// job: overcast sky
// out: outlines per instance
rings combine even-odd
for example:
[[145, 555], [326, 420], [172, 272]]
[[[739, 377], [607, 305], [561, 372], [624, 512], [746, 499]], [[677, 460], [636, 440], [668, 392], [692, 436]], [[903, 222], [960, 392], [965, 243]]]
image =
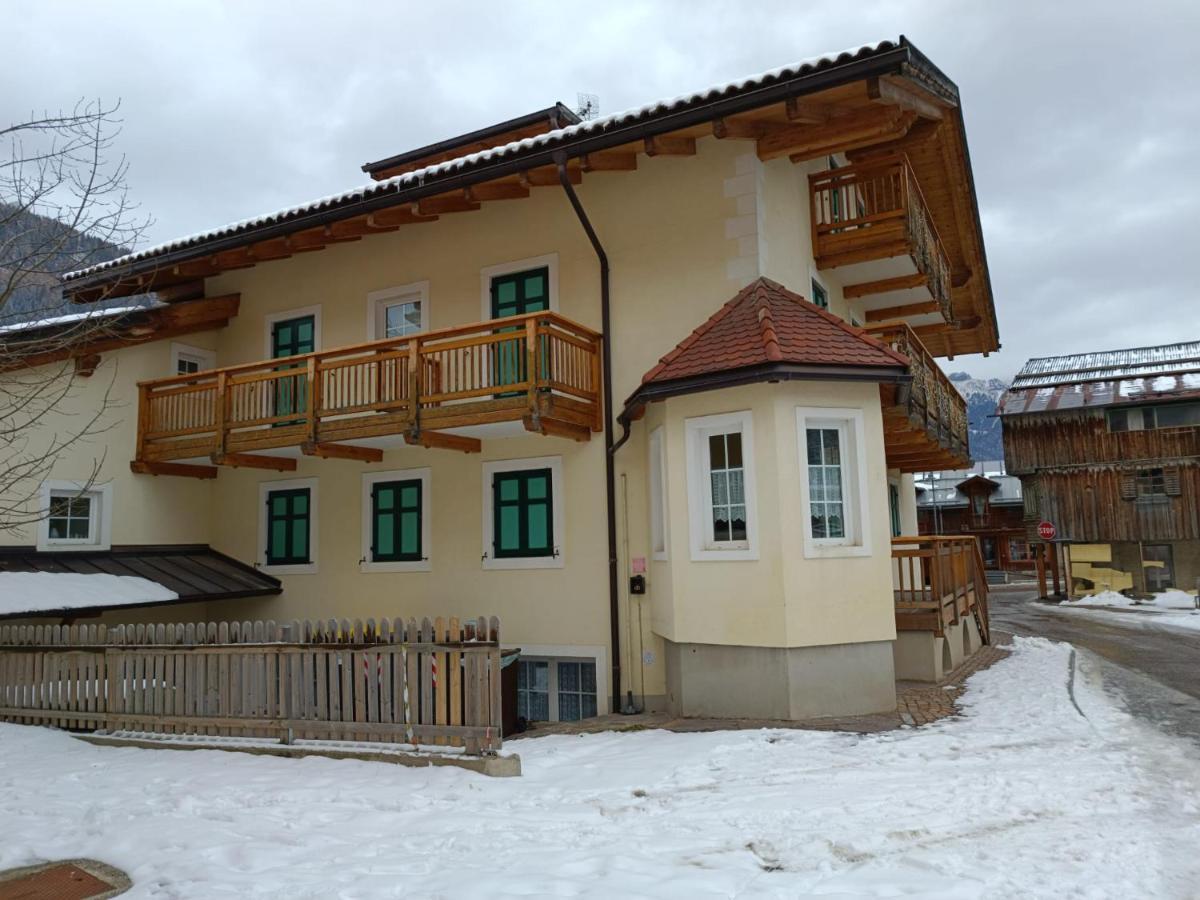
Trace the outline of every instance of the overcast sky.
[[578, 91], [599, 94], [602, 114], [824, 53], [905, 34], [960, 86], [1004, 348], [990, 358], [962, 357], [946, 367], [1007, 378], [1030, 356], [1200, 339], [1200, 90], [1195, 83], [1200, 2], [906, 2], [580, 3], [215, 3], [62, 3], [40, 0], [16, 4], [5, 18], [0, 117], [5, 123], [37, 110], [71, 105], [78, 97], [121, 98], [125, 125], [119, 146], [129, 157], [132, 194], [156, 220], [146, 243], [155, 243], [308, 200], [361, 183], [360, 164], [560, 101], [574, 106]]

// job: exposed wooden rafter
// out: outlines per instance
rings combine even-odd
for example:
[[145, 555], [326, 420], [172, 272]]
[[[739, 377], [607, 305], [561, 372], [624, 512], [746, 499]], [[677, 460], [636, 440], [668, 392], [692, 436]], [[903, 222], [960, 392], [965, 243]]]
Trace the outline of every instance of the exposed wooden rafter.
[[276, 470], [277, 471], [295, 471], [297, 467], [296, 459], [288, 457], [269, 456], [246, 453], [225, 453], [213, 453], [210, 458], [213, 464], [218, 466], [239, 467]]
[[422, 447], [454, 450], [466, 453], [480, 453], [482, 448], [480, 439], [428, 430], [422, 430], [416, 433], [409, 432], [404, 435], [406, 443]]
[[151, 462], [133, 459], [130, 463], [130, 470], [136, 474], [141, 474], [188, 477], [203, 479], [213, 479], [217, 477], [218, 468], [214, 466], [167, 462]]
[[637, 154], [633, 152], [610, 151], [587, 154], [580, 158], [583, 172], [606, 171], [633, 171], [637, 169]]
[[345, 459], [372, 463], [382, 461], [383, 452], [380, 448], [363, 447], [345, 444], [307, 441], [301, 444], [301, 452], [305, 455], [328, 459]]
[[870, 323], [881, 322], [896, 319], [901, 319], [911, 316], [941, 312], [941, 304], [935, 300], [929, 300], [920, 302], [866, 311], [866, 320]]
[[867, 96], [875, 103], [897, 107], [914, 112], [926, 119], [941, 120], [944, 114], [942, 103], [907, 79], [888, 77], [877, 77], [866, 80]]
[[694, 155], [696, 151], [696, 138], [677, 135], [662, 135], [654, 137], [648, 137], [644, 139], [644, 151], [648, 156], [685, 155]]
[[527, 415], [523, 420], [524, 427], [529, 431], [545, 435], [567, 438], [579, 442], [589, 441], [592, 433], [588, 427], [573, 423], [545, 417], [535, 418]]

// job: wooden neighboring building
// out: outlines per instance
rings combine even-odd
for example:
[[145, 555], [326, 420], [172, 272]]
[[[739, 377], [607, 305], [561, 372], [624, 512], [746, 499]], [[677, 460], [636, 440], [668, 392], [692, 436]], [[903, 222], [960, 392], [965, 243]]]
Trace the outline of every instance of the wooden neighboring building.
[[934, 472], [916, 486], [918, 523], [920, 534], [963, 534], [977, 537], [985, 567], [990, 571], [1028, 573], [1034, 569], [1035, 564], [1025, 530], [1020, 479], [1005, 473], [1003, 461], [977, 462], [972, 469]]
[[1029, 360], [999, 404], [1008, 471], [1021, 477], [1025, 504], [1025, 524], [1030, 541], [1037, 541], [1038, 522], [1052, 522], [1057, 532], [1055, 543], [1066, 550], [1047, 556], [1056, 583], [1059, 566], [1069, 566], [1071, 589], [1078, 591], [1113, 589], [1145, 594], [1173, 588], [1195, 591], [1200, 583], [1200, 340], [1163, 346]]

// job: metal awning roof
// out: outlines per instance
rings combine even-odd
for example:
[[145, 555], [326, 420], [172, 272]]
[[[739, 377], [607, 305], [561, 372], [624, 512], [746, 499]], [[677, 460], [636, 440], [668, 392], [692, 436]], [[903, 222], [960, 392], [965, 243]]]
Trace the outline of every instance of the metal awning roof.
[[[276, 595], [283, 591], [279, 580], [237, 560], [213, 550], [206, 545], [117, 546], [107, 551], [40, 551], [30, 547], [0, 547], [0, 572], [38, 572], [137, 576], [160, 584], [177, 594], [178, 599], [140, 604], [122, 604], [121, 608], [168, 603], [200, 602]], [[93, 607], [73, 608], [63, 613], [73, 615], [107, 608], [102, 602]], [[54, 615], [55, 610], [47, 610], [37, 615]]]

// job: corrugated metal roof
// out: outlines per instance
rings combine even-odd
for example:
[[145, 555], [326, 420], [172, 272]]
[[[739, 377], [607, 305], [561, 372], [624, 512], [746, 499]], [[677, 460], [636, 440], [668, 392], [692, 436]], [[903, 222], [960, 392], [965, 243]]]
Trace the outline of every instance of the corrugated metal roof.
[[703, 90], [657, 101], [643, 106], [608, 115], [425, 167], [381, 181], [372, 181], [349, 190], [265, 215], [251, 218], [167, 242], [111, 260], [65, 274], [64, 281], [70, 281], [137, 261], [309, 214], [354, 201], [419, 185], [426, 180], [457, 170], [470, 168], [480, 163], [515, 155], [531, 149], [569, 143], [573, 139], [649, 119], [689, 106], [719, 99], [833, 66], [852, 62], [907, 45], [902, 37], [899, 41], [886, 40], [835, 53], [827, 53], [751, 76], [711, 86]]
[[1008, 390], [998, 401], [998, 414], [1002, 416], [1093, 408], [1163, 401], [1200, 399], [1200, 372], [1173, 375], [1159, 375], [1152, 377], [1125, 378]]
[[1200, 340], [1166, 345], [1053, 357], [1030, 359], [1016, 376], [1012, 384], [1013, 389], [1102, 381], [1142, 379], [1160, 375], [1200, 372]]

